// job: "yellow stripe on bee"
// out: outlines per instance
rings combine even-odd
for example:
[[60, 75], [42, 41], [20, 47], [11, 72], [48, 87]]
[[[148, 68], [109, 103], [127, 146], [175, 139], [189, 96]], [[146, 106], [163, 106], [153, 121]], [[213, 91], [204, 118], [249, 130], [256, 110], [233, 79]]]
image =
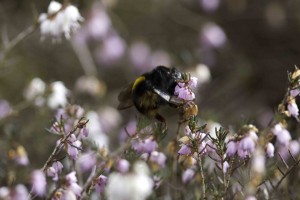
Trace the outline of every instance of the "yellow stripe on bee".
[[145, 77], [143, 76], [141, 76], [137, 78], [134, 83], [132, 87], [132, 90], [134, 90], [138, 84], [144, 81], [145, 79]]

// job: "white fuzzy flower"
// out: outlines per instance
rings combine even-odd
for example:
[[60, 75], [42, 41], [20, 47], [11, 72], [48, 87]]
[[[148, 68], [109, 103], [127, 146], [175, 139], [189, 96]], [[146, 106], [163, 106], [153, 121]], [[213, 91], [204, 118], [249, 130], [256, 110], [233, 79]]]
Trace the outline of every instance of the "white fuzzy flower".
[[26, 89], [25, 88], [24, 95], [25, 99], [29, 101], [34, 101], [34, 104], [37, 106], [41, 106], [43, 105], [45, 100], [42, 96], [45, 92], [46, 88], [46, 84], [45, 83], [42, 79], [38, 78], [34, 78], [30, 83]]
[[109, 145], [109, 139], [107, 135], [103, 132], [103, 129], [101, 125], [99, 116], [96, 112], [92, 111], [91, 111], [87, 113], [86, 118], [89, 119], [89, 124], [88, 122], [87, 127], [89, 131], [88, 139], [94, 143], [99, 147], [108, 147]]
[[63, 34], [68, 40], [71, 36], [71, 33], [77, 30], [80, 26], [79, 22], [83, 21], [83, 17], [80, 14], [78, 8], [72, 5], [69, 5], [65, 7], [61, 7], [63, 5], [55, 1], [52, 1], [49, 5], [47, 14], [43, 13], [39, 16], [40, 27], [42, 38], [46, 36], [51, 36], [56, 39], [60, 39], [60, 38]]
[[49, 95], [48, 100], [48, 105], [51, 109], [55, 109], [59, 107], [60, 106], [64, 106], [66, 105], [68, 101], [67, 100], [67, 96], [69, 92], [68, 90], [63, 83], [64, 82], [58, 81], [56, 82], [54, 82], [51, 84], [52, 94]]
[[111, 173], [109, 177], [108, 178], [108, 183], [106, 188], [106, 192], [108, 200], [144, 200], [151, 194], [153, 185], [153, 182], [151, 178], [148, 174], [147, 171], [149, 171], [146, 164], [142, 162], [143, 163], [139, 162], [134, 165], [134, 173], [126, 174], [115, 173]]
[[48, 11], [47, 9], [49, 15], [54, 14], [59, 11], [62, 7], [62, 4], [56, 1], [51, 1], [48, 7]]
[[265, 156], [263, 152], [260, 148], [257, 148], [254, 153], [254, 154], [251, 164], [251, 170], [256, 173], [263, 174], [264, 174], [266, 169], [265, 162]]

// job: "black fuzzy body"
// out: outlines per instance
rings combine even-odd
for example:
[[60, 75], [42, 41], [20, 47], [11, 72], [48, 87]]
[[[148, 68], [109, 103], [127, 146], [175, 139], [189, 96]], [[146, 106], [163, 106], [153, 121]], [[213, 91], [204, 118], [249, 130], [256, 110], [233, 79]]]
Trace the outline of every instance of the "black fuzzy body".
[[162, 121], [161, 116], [158, 115], [157, 110], [162, 105], [170, 104], [168, 102], [153, 91], [154, 88], [173, 97], [175, 88], [177, 83], [173, 77], [176, 69], [171, 69], [163, 66], [159, 66], [150, 72], [143, 74], [142, 77], [145, 77], [145, 80], [141, 81], [133, 88], [132, 92], [132, 96], [133, 102], [138, 111], [145, 115], [149, 117], [154, 117], [161, 121]]

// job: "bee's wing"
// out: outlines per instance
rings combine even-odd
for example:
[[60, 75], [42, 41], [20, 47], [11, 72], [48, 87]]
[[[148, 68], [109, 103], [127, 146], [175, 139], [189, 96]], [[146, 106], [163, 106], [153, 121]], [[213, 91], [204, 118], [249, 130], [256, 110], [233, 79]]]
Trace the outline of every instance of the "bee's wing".
[[132, 88], [133, 84], [130, 84], [128, 87], [121, 91], [119, 95], [118, 96], [119, 104], [117, 108], [119, 109], [117, 110], [123, 110], [131, 107], [132, 105], [133, 107], [132, 92]]

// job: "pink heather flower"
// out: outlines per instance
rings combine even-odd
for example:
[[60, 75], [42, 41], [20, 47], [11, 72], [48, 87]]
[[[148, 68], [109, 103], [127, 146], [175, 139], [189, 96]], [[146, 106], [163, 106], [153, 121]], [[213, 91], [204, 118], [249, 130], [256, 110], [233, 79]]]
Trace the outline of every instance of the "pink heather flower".
[[112, 35], [110, 36], [104, 40], [102, 46], [99, 47], [96, 51], [96, 55], [100, 63], [109, 64], [111, 64], [118, 60], [123, 56], [126, 49], [126, 44], [125, 42], [120, 36], [116, 35]]
[[201, 32], [201, 40], [204, 45], [208, 47], [219, 48], [223, 47], [225, 44], [227, 39], [226, 35], [221, 27], [213, 23], [208, 23], [204, 25]]
[[219, 6], [220, 2], [220, 0], [199, 0], [201, 5], [204, 10], [208, 12], [212, 12], [216, 10]]
[[109, 132], [117, 127], [121, 124], [122, 118], [120, 113], [116, 108], [109, 106], [103, 106], [105, 107], [101, 107], [101, 108], [99, 111], [99, 115], [101, 126], [102, 127], [104, 132]]
[[216, 147], [214, 143], [210, 140], [209, 139], [206, 143], [206, 153], [208, 154], [217, 152], [216, 151]]
[[129, 171], [130, 163], [125, 159], [120, 159], [117, 163], [117, 170], [121, 173], [125, 173]]
[[79, 136], [78, 134], [78, 139], [83, 139], [87, 138], [89, 134], [89, 130], [85, 127], [83, 127], [80, 131]]
[[252, 138], [250, 139], [253, 139], [256, 143], [258, 141], [258, 137], [256, 133], [254, 131], [250, 130], [248, 134], [250, 135], [248, 136]]
[[223, 161], [223, 165], [222, 169], [223, 167], [223, 172], [224, 174], [227, 173], [228, 168], [230, 167], [228, 162], [226, 160], [224, 163]]
[[136, 133], [136, 125], [137, 127], [136, 121], [130, 121], [126, 126], [126, 127], [122, 129], [119, 135], [119, 138], [120, 142], [124, 142], [128, 137], [133, 137]]
[[191, 133], [191, 131], [189, 127], [190, 126], [186, 126], [184, 130], [185, 135], [190, 135]]
[[294, 97], [298, 96], [300, 93], [300, 89], [298, 88], [291, 90], [290, 93], [291, 96]]
[[73, 133], [70, 137], [70, 142], [69, 140], [67, 147], [68, 145], [67, 150], [68, 154], [70, 155], [73, 160], [76, 160], [77, 156], [79, 152], [79, 150], [81, 147], [81, 141], [77, 140], [75, 135]]
[[182, 182], [185, 183], [186, 183], [192, 180], [195, 174], [194, 170], [193, 170], [189, 168], [185, 170], [182, 175]]
[[190, 155], [191, 154], [191, 150], [190, 147], [189, 147], [186, 145], [182, 145], [179, 151], [178, 152], [179, 155]]
[[289, 112], [293, 117], [297, 118], [299, 115], [299, 110], [297, 104], [294, 102], [290, 103], [289, 103], [287, 107]]
[[291, 136], [288, 130], [284, 129], [281, 131], [281, 132], [276, 135], [277, 136], [277, 140], [279, 144], [286, 146], [288, 145], [291, 139]]
[[109, 30], [111, 27], [111, 21], [105, 9], [102, 5], [97, 3], [92, 8], [91, 18], [88, 20], [87, 25], [87, 30], [90, 36], [94, 39], [101, 39], [106, 36], [109, 31]]
[[51, 199], [54, 200], [77, 200], [75, 193], [71, 190], [70, 189], [66, 189], [64, 190], [58, 191], [58, 194], [61, 193], [58, 197]]
[[175, 95], [178, 95], [179, 99], [180, 98], [188, 101], [196, 99], [195, 98], [195, 94], [187, 87], [180, 87], [178, 84], [175, 88]]
[[191, 77], [188, 83], [188, 85], [192, 88], [196, 88], [197, 86], [198, 80], [199, 79], [195, 77]]
[[156, 149], [157, 147], [157, 142], [153, 140], [148, 138], [149, 139], [146, 139], [142, 141], [133, 141], [132, 145], [133, 149], [134, 149], [139, 153], [150, 153]]
[[5, 100], [0, 100], [0, 120], [8, 116], [12, 113], [12, 110], [9, 103]]
[[279, 123], [277, 124], [276, 124], [272, 130], [273, 133], [276, 137], [278, 135], [284, 130], [281, 124]]
[[227, 156], [231, 157], [235, 155], [238, 149], [238, 145], [239, 146], [237, 142], [233, 141], [229, 141], [226, 146], [227, 150], [226, 151]]
[[245, 200], [256, 200], [258, 199], [254, 196], [247, 196]]
[[146, 66], [150, 65], [150, 61], [151, 51], [150, 46], [143, 42], [134, 42], [130, 47], [129, 51], [129, 55], [130, 59], [134, 66], [138, 68], [138, 69], [145, 68], [146, 68]]
[[75, 193], [77, 195], [75, 196], [80, 196], [80, 194], [82, 189], [77, 183], [77, 181], [76, 172], [74, 171], [66, 175], [67, 188], [68, 189]]
[[202, 141], [199, 145], [198, 149], [199, 148], [198, 150], [200, 154], [201, 152], [201, 156], [202, 155], [207, 153], [206, 146], [207, 148], [206, 144], [208, 144], [204, 141]]
[[97, 161], [96, 154], [93, 152], [86, 152], [88, 153], [81, 154], [78, 159], [77, 162], [79, 165], [82, 171], [82, 172], [86, 172], [90, 170], [95, 166]]
[[21, 156], [17, 156], [15, 159], [16, 163], [23, 166], [27, 166], [29, 164], [29, 160], [27, 156], [28, 155], [25, 155]]
[[27, 200], [28, 198], [28, 194], [29, 194], [26, 187], [24, 185], [20, 184], [16, 185], [16, 186], [13, 193], [12, 194], [12, 200]]
[[98, 194], [100, 194], [104, 192], [106, 184], [107, 184], [108, 178], [106, 176], [102, 175], [100, 175], [96, 180], [95, 189]]
[[59, 177], [58, 176], [58, 172], [59, 174], [62, 170], [63, 166], [61, 163], [62, 162], [57, 161], [53, 163], [52, 166], [47, 169], [47, 175], [51, 177], [53, 177], [54, 182], [55, 181], [58, 181]]
[[[293, 155], [293, 156], [297, 156], [300, 150], [300, 145], [298, 141], [297, 140], [293, 140], [289, 142], [287, 146], [283, 145], [280, 145], [278, 151], [278, 152], [283, 158], [284, 159], [288, 159], [290, 157], [290, 153]], [[289, 150], [290, 152], [289, 154]]]
[[248, 155], [253, 153], [255, 149], [255, 143], [251, 137], [247, 136], [245, 137], [239, 142], [238, 149], [238, 153], [239, 157], [244, 158]]
[[266, 146], [266, 154], [268, 158], [274, 157], [274, 154], [275, 148], [273, 144], [269, 142]]
[[289, 145], [289, 149], [292, 155], [295, 156], [299, 153], [300, 149], [300, 145], [298, 141], [297, 140], [293, 140], [291, 141], [290, 141]]
[[46, 191], [46, 186], [47, 184], [45, 174], [40, 170], [36, 170], [32, 172], [31, 177], [32, 189], [33, 193], [34, 193], [39, 196], [44, 196]]
[[150, 161], [151, 161], [157, 164], [161, 167], [165, 167], [165, 163], [167, 158], [162, 152], [153, 151], [150, 156]]

